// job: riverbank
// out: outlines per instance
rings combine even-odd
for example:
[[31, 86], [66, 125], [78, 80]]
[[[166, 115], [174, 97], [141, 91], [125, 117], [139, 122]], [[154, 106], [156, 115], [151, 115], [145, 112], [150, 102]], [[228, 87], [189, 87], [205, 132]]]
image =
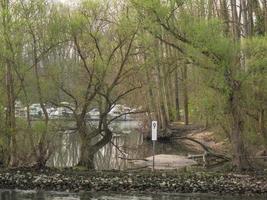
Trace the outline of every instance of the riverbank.
[[25, 169], [14, 169], [10, 170], [0, 170], [0, 188], [3, 189], [40, 190], [53, 191], [78, 192], [91, 191], [89, 192], [107, 191], [112, 192], [135, 193], [159, 193], [163, 192], [170, 193], [207, 193], [230, 194], [246, 194], [244, 195], [260, 194], [267, 195], [267, 179], [266, 175], [240, 175], [236, 174], [200, 173], [171, 172], [158, 171], [154, 173], [149, 171], [133, 172], [116, 172], [112, 171], [104, 172], [95, 172], [72, 170], [55, 170], [47, 169], [40, 171]]

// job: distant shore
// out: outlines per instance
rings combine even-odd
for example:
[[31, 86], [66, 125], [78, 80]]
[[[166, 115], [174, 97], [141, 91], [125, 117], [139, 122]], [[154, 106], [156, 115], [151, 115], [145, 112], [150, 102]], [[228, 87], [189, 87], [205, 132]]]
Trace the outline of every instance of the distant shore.
[[252, 195], [256, 194], [267, 195], [267, 179], [266, 175], [250, 175], [228, 174], [206, 173], [190, 173], [170, 172], [158, 171], [154, 173], [146, 171], [138, 172], [118, 172], [110, 171], [106, 172], [67, 170], [55, 170], [47, 169], [39, 171], [27, 169], [12, 169], [8, 170], [0, 170], [0, 188], [3, 189], [39, 190], [56, 191], [72, 192], [95, 191], [103, 191], [133, 193], [158, 193], [162, 192], [171, 193], [206, 193], [229, 194], [237, 194]]

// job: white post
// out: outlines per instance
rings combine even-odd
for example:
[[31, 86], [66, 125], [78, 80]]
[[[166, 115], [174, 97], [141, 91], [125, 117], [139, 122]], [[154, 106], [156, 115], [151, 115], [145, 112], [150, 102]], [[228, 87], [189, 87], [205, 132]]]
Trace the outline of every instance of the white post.
[[157, 138], [157, 121], [152, 121], [152, 125], [151, 127], [152, 131], [152, 135], [153, 149], [153, 164], [152, 171], [154, 171], [155, 165], [155, 146]]
[[154, 171], [155, 165], [155, 143], [157, 142], [153, 141], [153, 164], [152, 171]]

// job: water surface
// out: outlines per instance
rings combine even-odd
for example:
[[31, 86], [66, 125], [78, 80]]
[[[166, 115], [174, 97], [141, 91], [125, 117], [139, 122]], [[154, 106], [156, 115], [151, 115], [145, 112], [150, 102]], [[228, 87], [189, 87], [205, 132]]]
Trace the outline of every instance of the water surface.
[[209, 194], [177, 194], [171, 195], [167, 194], [137, 195], [113, 194], [95, 193], [82, 193], [78, 194], [66, 193], [52, 192], [32, 191], [10, 190], [0, 190], [0, 200], [31, 200], [29, 199], [36, 200], [249, 200], [253, 199], [254, 200], [266, 200], [267, 196], [253, 196], [249, 197], [235, 196], [217, 196]]
[[[120, 121], [118, 122], [112, 123], [111, 128], [113, 132], [113, 136], [112, 141], [105, 146], [96, 154], [95, 159], [95, 163], [96, 169], [101, 170], [106, 170], [115, 169], [122, 170], [132, 168], [134, 168], [132, 162], [122, 158], [135, 159], [140, 159], [152, 156], [152, 142], [150, 141], [144, 140], [143, 134], [140, 131], [141, 124], [137, 121]], [[55, 139], [56, 143], [56, 147], [55, 152], [52, 156], [48, 162], [48, 165], [54, 167], [71, 167], [77, 165], [79, 158], [79, 137], [77, 133], [75, 134], [66, 132], [62, 134], [59, 134], [57, 139]], [[157, 142], [156, 147], [156, 154], [165, 154], [184, 155], [188, 153], [182, 146], [175, 142], [169, 143], [161, 143]]]

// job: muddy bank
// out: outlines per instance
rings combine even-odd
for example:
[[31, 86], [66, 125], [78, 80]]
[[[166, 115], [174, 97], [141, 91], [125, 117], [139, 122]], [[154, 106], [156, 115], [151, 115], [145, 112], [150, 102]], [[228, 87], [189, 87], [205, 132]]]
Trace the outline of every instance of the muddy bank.
[[[181, 169], [185, 167], [193, 166], [198, 164], [197, 162], [191, 159], [189, 159], [185, 156], [176, 155], [160, 154], [159, 155], [155, 155], [155, 160], [154, 167], [156, 170]], [[142, 160], [137, 160], [133, 161], [133, 163], [135, 166], [142, 167], [146, 167], [150, 169], [154, 168], [153, 167], [153, 155]]]
[[158, 172], [154, 173], [146, 171], [142, 172], [90, 172], [71, 170], [66, 171], [54, 170], [33, 171], [31, 170], [2, 170], [0, 173], [0, 188], [3, 189], [41, 190], [74, 192], [89, 191], [129, 192], [133, 193], [137, 192], [152, 193], [162, 192], [175, 193], [215, 193], [226, 194], [262, 194], [267, 195], [267, 176], [240, 175], [230, 174], [193, 173], [169, 172]]

